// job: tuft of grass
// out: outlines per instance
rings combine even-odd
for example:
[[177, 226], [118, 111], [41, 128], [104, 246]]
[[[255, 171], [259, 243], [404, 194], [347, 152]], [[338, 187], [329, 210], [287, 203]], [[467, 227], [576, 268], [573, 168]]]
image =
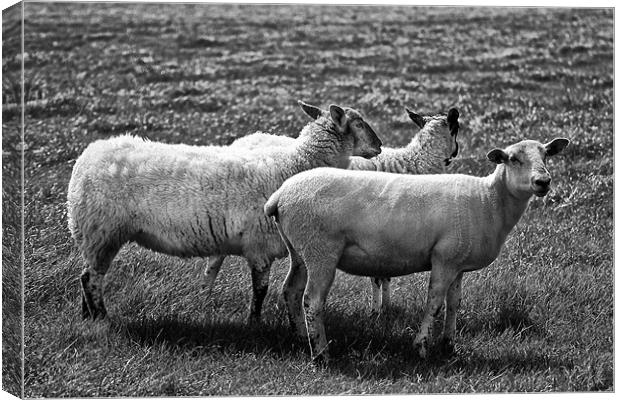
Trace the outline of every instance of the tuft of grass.
[[[3, 373], [5, 387], [19, 394], [16, 310], [18, 303], [18, 187], [6, 185], [18, 175], [19, 153], [25, 153], [25, 395], [29, 397], [187, 396], [580, 391], [613, 391], [613, 55], [612, 10], [396, 7], [341, 7], [327, 14], [324, 6], [296, 5], [284, 6], [225, 4], [26, 3], [26, 77], [32, 90], [26, 108], [25, 145], [18, 145], [19, 119], [7, 101], [3, 115], [3, 308], [4, 314]], [[549, 161], [554, 191], [542, 199], [535, 199], [491, 267], [464, 276], [464, 300], [457, 321], [456, 353], [420, 360], [411, 348], [426, 302], [428, 272], [393, 279], [393, 309], [386, 315], [371, 315], [369, 281], [338, 272], [328, 300], [325, 322], [333, 361], [323, 368], [310, 363], [308, 345], [291, 333], [285, 312], [276, 306], [288, 266], [285, 260], [274, 264], [262, 323], [252, 326], [245, 324], [251, 289], [249, 271], [243, 258], [228, 257], [209, 299], [200, 283], [204, 260], [173, 258], [128, 245], [121, 250], [106, 278], [105, 299], [110, 316], [104, 321], [81, 321], [79, 275], [83, 266], [66, 227], [66, 190], [74, 161], [91, 141], [127, 132], [167, 143], [227, 144], [238, 137], [259, 130], [295, 137], [307, 121], [296, 105], [296, 98], [323, 105], [336, 103], [361, 109], [387, 146], [404, 146], [414, 133], [403, 107], [434, 115], [456, 105], [461, 112], [460, 153], [451, 172], [485, 175], [493, 170], [483, 155], [492, 148], [527, 138], [545, 141], [564, 135], [573, 141], [565, 153]], [[21, 63], [14, 55], [2, 61], [5, 76], [18, 76]], [[3, 14], [3, 33], [19, 32], [18, 15]], [[7, 34], [2, 54], [20, 48]]]

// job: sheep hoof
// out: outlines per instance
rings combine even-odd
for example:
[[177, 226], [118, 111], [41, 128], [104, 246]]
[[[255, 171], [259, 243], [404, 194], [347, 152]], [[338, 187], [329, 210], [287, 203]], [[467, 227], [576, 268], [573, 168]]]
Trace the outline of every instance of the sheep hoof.
[[278, 311], [287, 312], [288, 308], [286, 301], [283, 296], [280, 296], [277, 301], [276, 304], [276, 308]]
[[427, 347], [425, 343], [417, 343], [413, 345], [415, 350], [416, 351], [421, 359], [426, 359], [428, 355], [428, 352]]
[[315, 356], [312, 360], [313, 364], [317, 366], [318, 367], [327, 367], [329, 363], [330, 359], [328, 354], [324, 351]]
[[91, 318], [91, 314], [85, 299], [83, 297], [82, 299], [82, 310], [81, 315], [82, 313], [82, 319], [86, 320]]
[[96, 310], [98, 309], [94, 310], [94, 314], [92, 316], [92, 320], [94, 321], [103, 320], [106, 318], [107, 314], [107, 313], [105, 309], [101, 310]]
[[252, 326], [260, 324], [260, 315], [252, 314], [250, 314], [247, 319], [247, 324]]
[[106, 318], [107, 314], [107, 312], [105, 308], [101, 307], [98, 311], [96, 316], [94, 317], [95, 321], [96, 319], [103, 320]]
[[95, 321], [100, 320], [104, 320], [107, 314], [108, 313], [104, 310], [94, 310], [93, 314], [86, 307], [85, 311], [83, 307], [82, 312], [82, 319], [85, 320], [90, 320]]
[[81, 313], [84, 320], [88, 319], [92, 319], [94, 321], [98, 319], [103, 319], [107, 316], [107, 312], [103, 304], [95, 305], [97, 304], [93, 301], [91, 296], [90, 299], [90, 308], [89, 306], [89, 302], [86, 297], [82, 296], [82, 309]]
[[212, 292], [212, 287], [209, 285], [205, 283], [202, 284], [202, 289], [204, 293], [204, 297], [207, 299], [211, 298]]
[[455, 352], [455, 345], [453, 340], [449, 338], [442, 338], [441, 341], [437, 344], [438, 352], [443, 356], [449, 356], [454, 354]]

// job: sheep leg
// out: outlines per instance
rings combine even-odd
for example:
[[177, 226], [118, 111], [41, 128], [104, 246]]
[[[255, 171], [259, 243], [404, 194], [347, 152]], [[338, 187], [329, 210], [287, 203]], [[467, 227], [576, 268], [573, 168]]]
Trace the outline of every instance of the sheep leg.
[[390, 304], [390, 290], [389, 286], [390, 282], [390, 278], [373, 277], [371, 280], [372, 291], [373, 301], [372, 312], [374, 313], [387, 312]]
[[303, 313], [302, 302], [304, 290], [307, 282], [307, 271], [303, 262], [296, 253], [291, 253], [289, 248], [290, 258], [290, 268], [282, 287], [282, 295], [287, 309], [291, 327], [300, 338], [307, 338], [307, 333], [304, 314]]
[[385, 314], [390, 306], [390, 278], [383, 278], [381, 283], [382, 295], [381, 293], [382, 301], [382, 310]]
[[414, 346], [418, 351], [421, 358], [426, 358], [430, 341], [432, 340], [432, 329], [435, 321], [441, 312], [443, 303], [449, 287], [455, 279], [456, 275], [455, 268], [451, 268], [446, 265], [438, 265], [434, 263], [431, 273], [426, 309], [419, 331], [414, 341]]
[[256, 323], [260, 322], [262, 306], [268, 290], [270, 270], [270, 261], [263, 262], [253, 261], [249, 261], [251, 270], [253, 294], [248, 320], [248, 323]]
[[460, 272], [449, 287], [446, 298], [446, 311], [442, 344], [444, 352], [451, 353], [454, 351], [454, 338], [456, 331], [456, 318], [458, 309], [460, 306], [462, 296], [461, 293], [462, 274]]
[[327, 363], [329, 359], [328, 350], [328, 343], [326, 337], [324, 326], [324, 307], [326, 299], [334, 278], [336, 269], [334, 264], [334, 267], [317, 269], [308, 272], [309, 276], [304, 295], [303, 302], [305, 313], [306, 328], [308, 333], [308, 338], [311, 350], [311, 355], [312, 359], [320, 363]]
[[91, 318], [94, 320], [105, 317], [107, 313], [103, 301], [103, 284], [104, 274], [88, 267], [83, 270], [80, 279], [82, 294], [82, 318], [85, 319]]
[[215, 257], [212, 257], [207, 260], [207, 265], [204, 271], [204, 277], [203, 286], [207, 291], [207, 296], [210, 296], [212, 292], [216, 278], [226, 257], [227, 256], [219, 256]]
[[103, 295], [103, 291], [104, 277], [113, 259], [119, 251], [121, 246], [117, 244], [98, 245], [102, 242], [92, 242], [89, 246], [85, 246], [83, 242], [82, 253], [83, 257], [86, 261], [87, 266], [82, 272], [80, 279], [82, 294], [82, 316], [85, 320], [90, 317], [94, 320], [98, 318], [103, 319], [107, 314], [104, 304]]
[[382, 278], [374, 277], [370, 279], [371, 283], [372, 293], [372, 313], [378, 313], [381, 311], [382, 301], [382, 295], [381, 291], [382, 287]]
[[306, 251], [302, 255], [307, 270], [308, 278], [303, 299], [303, 305], [305, 313], [305, 319], [312, 359], [318, 362], [327, 363], [329, 358], [328, 351], [328, 345], [325, 332], [323, 319], [324, 313], [324, 305], [335, 276], [336, 268], [344, 247], [344, 241], [315, 243], [306, 243]]

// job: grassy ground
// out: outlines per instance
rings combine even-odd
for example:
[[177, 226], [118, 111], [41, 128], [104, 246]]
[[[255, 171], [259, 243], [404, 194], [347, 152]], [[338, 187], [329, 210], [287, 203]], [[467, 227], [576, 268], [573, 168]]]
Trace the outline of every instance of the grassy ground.
[[[16, 146], [20, 140], [20, 121], [14, 119], [10, 124], [5, 124], [7, 119], [3, 119], [2, 162], [2, 302], [2, 374], [3, 378], [2, 389], [20, 397], [22, 393], [22, 364], [21, 360], [22, 328], [22, 279], [21, 256], [22, 252], [21, 243], [21, 175], [21, 153]], [[21, 6], [14, 6], [3, 10], [3, 59], [13, 59], [20, 53], [19, 38]], [[3, 82], [3, 95], [7, 92]]]
[[[25, 276], [25, 395], [30, 396], [85, 396], [560, 391], [613, 390], [613, 147], [613, 13], [608, 10], [204, 5], [155, 5], [26, 3], [25, 42], [26, 109]], [[66, 188], [75, 159], [91, 141], [127, 132], [170, 143], [223, 144], [258, 129], [294, 136], [307, 121], [294, 102], [299, 99], [323, 105], [336, 103], [360, 108], [387, 145], [403, 146], [414, 133], [403, 106], [425, 113], [445, 112], [453, 104], [461, 110], [460, 156], [455, 171], [486, 175], [494, 167], [483, 158], [487, 150], [527, 137], [544, 141], [562, 135], [573, 140], [566, 152], [549, 162], [555, 189], [545, 199], [535, 199], [493, 266], [464, 277], [464, 298], [457, 324], [457, 354], [423, 361], [413, 355], [412, 342], [422, 314], [428, 274], [394, 279], [394, 311], [385, 318], [370, 315], [368, 280], [339, 274], [328, 300], [326, 327], [335, 361], [326, 368], [314, 368], [305, 345], [294, 340], [281, 311], [276, 308], [277, 293], [286, 272], [285, 262], [275, 264], [261, 326], [244, 324], [250, 291], [249, 271], [240, 258], [231, 257], [224, 266], [212, 298], [206, 298], [199, 279], [203, 259], [180, 260], [128, 245], [120, 252], [108, 276], [105, 295], [109, 313], [106, 322], [81, 321], [78, 278], [82, 266], [66, 228]], [[6, 42], [3, 87], [3, 175], [16, 175], [19, 116], [11, 91], [19, 71], [16, 43]], [[9, 19], [3, 25], [5, 38], [16, 25]], [[12, 198], [3, 192], [3, 205]], [[3, 368], [5, 383], [11, 377]]]

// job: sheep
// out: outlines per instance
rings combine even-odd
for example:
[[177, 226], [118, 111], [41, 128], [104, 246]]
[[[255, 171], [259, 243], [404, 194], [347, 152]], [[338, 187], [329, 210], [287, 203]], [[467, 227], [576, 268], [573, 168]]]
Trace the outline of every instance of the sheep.
[[523, 140], [504, 149], [492, 149], [486, 157], [497, 164], [494, 172], [485, 178], [459, 174], [409, 175], [321, 168], [299, 174], [289, 179], [269, 198], [264, 207], [265, 214], [272, 217], [289, 251], [290, 268], [282, 289], [292, 328], [301, 336], [308, 338], [313, 359], [328, 361], [327, 344], [323, 322], [324, 304], [337, 268], [351, 274], [366, 276], [398, 276], [431, 270], [426, 310], [414, 343], [420, 358], [426, 358], [432, 334], [432, 327], [445, 299], [446, 307], [442, 348], [453, 352], [457, 310], [461, 299], [461, 281], [463, 272], [484, 268], [495, 260], [507, 236], [523, 214], [532, 195], [542, 197], [549, 192], [551, 177], [545, 165], [546, 158], [562, 151], [570, 141], [566, 138], [557, 138], [545, 144], [532, 140]]
[[[422, 116], [405, 107], [408, 117], [421, 129], [405, 148], [393, 148], [383, 147], [381, 154], [371, 159], [355, 156], [350, 157], [351, 161], [348, 169], [359, 170], [372, 170], [399, 173], [422, 174], [445, 172], [445, 169], [458, 154], [458, 143], [456, 139], [459, 128], [458, 118], [460, 114], [456, 108], [451, 108], [446, 115]], [[236, 139], [231, 145], [249, 149], [264, 146], [285, 146], [295, 141], [291, 137], [268, 135], [261, 133], [256, 133]], [[376, 313], [389, 307], [389, 287], [390, 279], [383, 277], [370, 278], [372, 291], [372, 310]], [[225, 256], [210, 257], [204, 272], [204, 285], [209, 296], [213, 289], [215, 280], [222, 266]]]
[[103, 318], [107, 315], [103, 299], [103, 279], [113, 259], [123, 244], [132, 241], [157, 252], [183, 257], [229, 254], [240, 255], [246, 258], [251, 269], [253, 294], [249, 317], [250, 322], [259, 321], [262, 303], [267, 291], [271, 262], [276, 258], [285, 256], [287, 252], [273, 223], [262, 212], [263, 203], [288, 177], [308, 169], [322, 166], [347, 167], [351, 154], [370, 158], [380, 153], [381, 142], [357, 110], [331, 105], [327, 111], [300, 101], [301, 109], [315, 119], [304, 127], [293, 145], [285, 148], [244, 151], [218, 146], [191, 146], [180, 144], [173, 145], [147, 141], [137, 137], [123, 136], [92, 142], [76, 161], [68, 187], [68, 226], [85, 263], [80, 279], [82, 291], [82, 317]]

